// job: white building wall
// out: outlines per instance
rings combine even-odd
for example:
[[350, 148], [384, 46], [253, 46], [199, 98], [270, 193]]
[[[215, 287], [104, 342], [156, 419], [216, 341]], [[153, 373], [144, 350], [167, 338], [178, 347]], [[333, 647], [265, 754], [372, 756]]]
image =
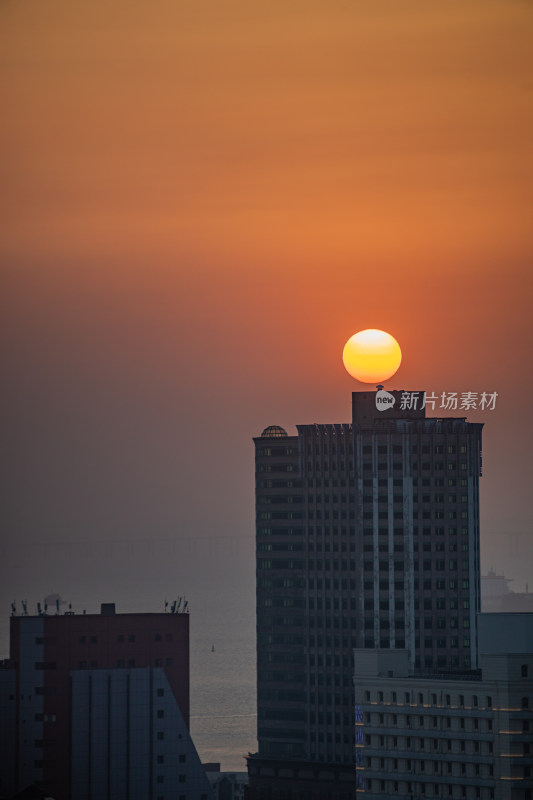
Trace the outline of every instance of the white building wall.
[[[530, 800], [533, 796], [533, 652], [516, 654], [486, 653], [481, 657], [482, 677], [475, 680], [419, 677], [407, 674], [405, 653], [401, 651], [385, 651], [355, 650], [355, 700], [356, 752], [354, 760], [358, 781], [358, 789], [367, 800], [390, 800], [394, 798], [455, 798], [459, 800]], [[528, 631], [533, 618], [525, 614], [514, 629], [515, 643]], [[490, 639], [482, 636], [483, 650], [488, 648]], [[497, 651], [502, 648], [493, 636], [493, 649]]]
[[105, 669], [72, 671], [72, 800], [211, 800], [212, 792], [175, 698], [162, 668]]

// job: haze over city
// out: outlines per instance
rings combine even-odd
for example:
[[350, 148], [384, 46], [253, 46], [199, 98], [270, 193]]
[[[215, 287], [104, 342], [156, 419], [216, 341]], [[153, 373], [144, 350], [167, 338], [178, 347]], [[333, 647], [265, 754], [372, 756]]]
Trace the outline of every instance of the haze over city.
[[186, 1], [151, 4], [99, 0], [89, 4], [19, 0], [0, 5], [2, 123], [0, 134], [3, 185], [0, 236], [2, 281], [3, 475], [4, 500], [0, 608], [1, 653], [7, 657], [9, 604], [26, 598], [31, 607], [54, 591], [80, 611], [110, 600], [122, 611], [163, 610], [164, 602], [185, 594], [191, 607], [193, 713], [195, 665], [207, 681], [207, 655], [225, 618], [227, 640], [245, 679], [253, 681], [255, 583], [253, 437], [273, 423], [294, 434], [296, 424], [351, 420], [351, 392], [364, 387], [345, 372], [340, 355], [347, 339], [358, 330], [381, 327], [399, 340], [404, 358], [386, 389], [498, 393], [495, 410], [455, 412], [484, 425], [481, 491], [481, 564], [514, 578], [513, 589], [533, 588], [530, 486], [531, 398], [532, 128], [533, 6], [516, 0], [451, 0], [441, 4], [410, 0], [405, 3]]

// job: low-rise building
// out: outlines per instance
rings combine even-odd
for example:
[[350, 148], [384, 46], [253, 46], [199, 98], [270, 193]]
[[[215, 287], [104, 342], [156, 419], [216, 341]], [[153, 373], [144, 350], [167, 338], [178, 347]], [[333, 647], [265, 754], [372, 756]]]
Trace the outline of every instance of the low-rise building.
[[0, 796], [9, 797], [33, 783], [58, 800], [198, 800], [211, 800], [213, 794], [189, 733], [189, 613], [142, 613], [116, 614], [114, 604], [102, 604], [101, 614], [65, 614], [11, 615], [10, 658], [0, 674]]
[[393, 798], [464, 798], [468, 800], [530, 800], [533, 795], [533, 614], [481, 614], [479, 620], [480, 642], [479, 670], [461, 674], [410, 674], [408, 652], [399, 650], [355, 650], [355, 766], [358, 791], [371, 800], [389, 800]]

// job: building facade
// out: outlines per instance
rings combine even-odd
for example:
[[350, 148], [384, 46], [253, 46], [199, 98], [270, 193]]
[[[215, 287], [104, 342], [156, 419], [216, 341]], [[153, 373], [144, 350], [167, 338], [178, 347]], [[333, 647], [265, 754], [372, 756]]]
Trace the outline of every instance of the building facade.
[[15, 691], [3, 692], [2, 708], [13, 721], [14, 762], [3, 762], [0, 787], [5, 796], [34, 783], [48, 790], [55, 800], [122, 800], [209, 799], [210, 788], [189, 735], [189, 616], [185, 613], [115, 614], [114, 604], [103, 604], [101, 614], [12, 615], [10, 633], [10, 658], [4, 683]]
[[[406, 650], [411, 670], [473, 670], [478, 665], [476, 619], [479, 608], [479, 477], [481, 473], [481, 425], [469, 423], [463, 418], [426, 418], [424, 408], [402, 408], [403, 392], [392, 392], [396, 402], [384, 412], [377, 409], [375, 391], [352, 394], [352, 423], [297, 426], [297, 436], [289, 436], [278, 426], [267, 427], [254, 441], [256, 474], [258, 753], [255, 758], [354, 765], [354, 725], [353, 648]], [[249, 770], [262, 768], [250, 760]]]
[[451, 798], [471, 800], [530, 800], [533, 793], [533, 614], [488, 614], [481, 615], [480, 670], [474, 674], [412, 675], [407, 652], [399, 650], [356, 650], [354, 655], [355, 715], [357, 788], [361, 796], [373, 800], [388, 800], [392, 798]]

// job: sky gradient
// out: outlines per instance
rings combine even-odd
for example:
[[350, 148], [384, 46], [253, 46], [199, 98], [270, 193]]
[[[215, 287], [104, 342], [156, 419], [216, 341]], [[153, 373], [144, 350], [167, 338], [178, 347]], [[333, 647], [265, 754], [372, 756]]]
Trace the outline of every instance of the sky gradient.
[[386, 388], [499, 392], [496, 411], [468, 414], [470, 421], [485, 421], [482, 493], [482, 565], [506, 570], [518, 590], [533, 582], [531, 489], [531, 306], [533, 235], [533, 4], [519, 0], [416, 0], [375, 2], [166, 0], [153, 4], [110, 0], [82, 4], [58, 0], [2, 0], [0, 7], [1, 172], [0, 247], [2, 298], [4, 553], [0, 610], [5, 617], [15, 596], [34, 603], [52, 590], [96, 610], [100, 600], [122, 600], [121, 610], [159, 610], [159, 599], [186, 588], [193, 609], [211, 596], [212, 580], [223, 568], [242, 581], [244, 599], [253, 605], [253, 454], [251, 441], [266, 425], [350, 421], [351, 391], [366, 389], [346, 374], [340, 357], [346, 340], [359, 329], [380, 328], [390, 332], [402, 346], [403, 363]]

